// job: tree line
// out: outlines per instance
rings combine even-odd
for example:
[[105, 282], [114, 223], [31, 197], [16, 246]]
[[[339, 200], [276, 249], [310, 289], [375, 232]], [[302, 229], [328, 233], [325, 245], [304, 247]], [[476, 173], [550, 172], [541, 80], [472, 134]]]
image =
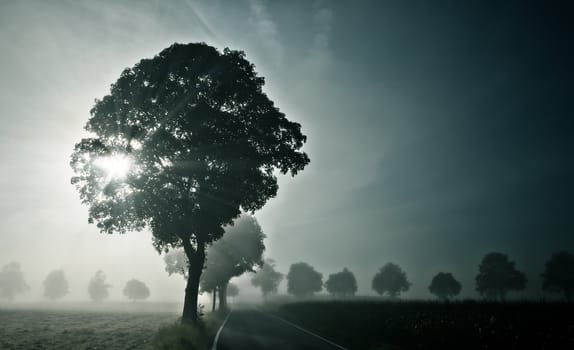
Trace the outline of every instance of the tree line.
[[[475, 278], [475, 289], [482, 297], [504, 301], [509, 292], [523, 290], [528, 282], [525, 274], [516, 269], [514, 262], [509, 260], [506, 254], [491, 252], [484, 256], [478, 268], [478, 273]], [[306, 262], [291, 264], [287, 277], [287, 292], [296, 297], [309, 297], [325, 288], [328, 293], [335, 297], [353, 297], [357, 291], [357, 283], [354, 274], [346, 268], [339, 272], [329, 275], [324, 284], [322, 280], [323, 275]], [[567, 301], [571, 301], [574, 290], [574, 256], [566, 251], [562, 251], [553, 254], [546, 262], [544, 272], [540, 275], [543, 279], [542, 291], [561, 294]], [[405, 271], [397, 264], [390, 262], [380, 268], [372, 280], [371, 287], [377, 294], [397, 298], [400, 294], [409, 290], [412, 284], [407, 278]], [[431, 294], [442, 300], [447, 300], [460, 294], [463, 285], [449, 272], [439, 272], [431, 279], [428, 289]], [[252, 280], [252, 285], [260, 287], [264, 297], [276, 291], [283, 275], [275, 271], [272, 262], [266, 262], [262, 269], [258, 271]]]
[[[11, 262], [3, 267], [0, 273], [0, 298], [12, 300], [19, 294], [25, 293], [30, 290], [30, 286], [26, 283], [19, 263], [15, 262]], [[54, 301], [62, 298], [69, 294], [69, 284], [63, 269], [59, 269], [49, 272], [43, 282], [43, 296], [48, 299]], [[95, 302], [101, 302], [109, 297], [109, 290], [112, 286], [106, 282], [106, 275], [100, 270], [95, 273], [88, 283], [87, 290], [90, 299]], [[147, 285], [141, 281], [136, 279], [132, 279], [126, 282], [122, 294], [132, 301], [145, 300], [150, 296], [150, 291]]]

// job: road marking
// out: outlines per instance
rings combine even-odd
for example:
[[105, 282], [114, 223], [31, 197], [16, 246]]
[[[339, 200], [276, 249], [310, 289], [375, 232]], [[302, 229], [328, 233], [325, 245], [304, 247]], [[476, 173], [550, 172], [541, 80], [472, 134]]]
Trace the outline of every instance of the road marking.
[[[343, 350], [349, 350], [335, 343], [316, 334], [303, 328], [284, 319], [275, 315], [269, 313], [265, 313], [261, 311], [258, 312], [260, 312], [275, 318], [289, 325], [294, 327], [299, 330], [304, 332], [310, 335], [318, 338], [328, 343], [333, 346]], [[214, 350], [216, 349], [211, 349]]]
[[217, 343], [219, 339], [221, 333], [232, 311], [230, 310], [228, 314], [224, 320], [217, 333], [213, 343], [212, 348], [211, 350], [216, 350], [217, 348]]

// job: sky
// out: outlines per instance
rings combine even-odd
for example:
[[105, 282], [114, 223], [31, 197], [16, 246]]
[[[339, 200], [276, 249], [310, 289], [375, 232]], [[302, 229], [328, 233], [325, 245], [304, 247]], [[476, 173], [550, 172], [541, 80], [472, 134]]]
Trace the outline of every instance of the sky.
[[[42, 295], [42, 281], [50, 270], [64, 268], [71, 286], [68, 300], [87, 300], [87, 283], [97, 270], [103, 270], [113, 286], [110, 299], [121, 300], [125, 281], [135, 277], [149, 284], [153, 301], [183, 301], [184, 281], [180, 276], [168, 276], [147, 231], [115, 235], [102, 234], [87, 222], [88, 213], [70, 182], [69, 160], [74, 144], [87, 135], [83, 129], [95, 99], [103, 97], [123, 70], [175, 43], [205, 42], [216, 47], [243, 50], [266, 82], [264, 90], [289, 119], [300, 123], [309, 140], [304, 147], [312, 163], [296, 177], [281, 177], [278, 195], [255, 214], [267, 236], [265, 256], [276, 261], [278, 270], [286, 274], [291, 263], [308, 262], [326, 277], [346, 267], [356, 274], [360, 295], [375, 295], [370, 286], [373, 275], [387, 262], [399, 263], [413, 284], [405, 298], [429, 298], [428, 286], [433, 276], [440, 271], [452, 272], [463, 284], [462, 297], [477, 297], [473, 284], [482, 256], [491, 251], [505, 252], [528, 277], [528, 287], [518, 297], [540, 298], [540, 275], [549, 256], [557, 250], [574, 251], [574, 199], [573, 40], [572, 8], [564, 2], [498, 1], [273, 1], [269, 0], [207, 1], [80, 1], [1, 0], [0, 5], [0, 221], [0, 266], [18, 260], [31, 289], [21, 300], [39, 300]], [[243, 295], [255, 294], [246, 276], [237, 281]]]

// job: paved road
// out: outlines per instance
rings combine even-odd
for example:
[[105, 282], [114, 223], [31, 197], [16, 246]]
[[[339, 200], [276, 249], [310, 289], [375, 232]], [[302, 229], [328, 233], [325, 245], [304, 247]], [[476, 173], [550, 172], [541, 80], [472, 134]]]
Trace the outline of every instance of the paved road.
[[310, 349], [319, 350], [343, 350], [345, 349], [327, 341], [279, 318], [259, 311], [252, 311], [242, 310], [231, 312], [221, 331], [216, 346], [216, 350], [302, 350]]

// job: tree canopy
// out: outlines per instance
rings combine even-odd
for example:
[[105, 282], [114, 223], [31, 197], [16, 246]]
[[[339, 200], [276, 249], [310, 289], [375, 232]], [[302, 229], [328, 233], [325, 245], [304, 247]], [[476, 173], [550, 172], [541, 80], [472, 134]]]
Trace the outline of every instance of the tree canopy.
[[326, 289], [331, 295], [339, 297], [345, 297], [354, 296], [357, 290], [357, 284], [356, 279], [353, 273], [346, 268], [341, 271], [333, 274], [330, 274], [325, 284]]
[[287, 277], [287, 292], [297, 297], [307, 297], [311, 296], [316, 292], [320, 292], [322, 289], [322, 274], [318, 272], [310, 265], [304, 262], [300, 262], [291, 265]]
[[24, 293], [29, 290], [29, 286], [26, 283], [23, 276], [19, 262], [11, 262], [4, 266], [0, 272], [0, 298], [11, 300], [18, 294]]
[[247, 61], [243, 52], [226, 49], [222, 52], [204, 43], [174, 44], [150, 59], [143, 59], [132, 68], [126, 68], [112, 86], [109, 94], [96, 101], [85, 129], [93, 135], [78, 142], [70, 160], [75, 174], [71, 181], [79, 191], [82, 202], [89, 206], [89, 222], [95, 223], [100, 230], [107, 233], [132, 231], [150, 227], [157, 251], [183, 247], [190, 264], [182, 322], [195, 322], [197, 318], [197, 293], [207, 245], [222, 236], [224, 225], [229, 224], [243, 211], [256, 211], [278, 192], [276, 173], [295, 175], [309, 163], [309, 157], [300, 150], [306, 140], [299, 124], [288, 120], [262, 90], [264, 79], [256, 74], [253, 64]]
[[132, 300], [143, 300], [147, 299], [150, 295], [150, 291], [146, 284], [140, 280], [134, 279], [130, 279], [126, 284], [123, 290], [123, 295]]
[[44, 287], [44, 296], [50, 299], [55, 300], [61, 298], [67, 294], [68, 294], [69, 290], [68, 282], [66, 278], [63, 270], [54, 270], [48, 274], [43, 283]]
[[226, 308], [226, 289], [230, 279], [239, 276], [247, 271], [253, 272], [256, 265], [260, 266], [263, 264], [262, 257], [265, 247], [263, 242], [265, 235], [254, 216], [248, 215], [241, 215], [233, 224], [226, 227], [224, 236], [219, 240], [213, 243], [207, 251], [207, 256], [206, 267], [201, 280], [201, 289], [204, 291], [212, 291], [217, 287], [220, 298], [220, 308]]
[[568, 252], [564, 251], [560, 251], [553, 254], [551, 258], [545, 263], [545, 270], [542, 274], [543, 282], [542, 289], [546, 291], [557, 293], [562, 293], [566, 300], [571, 301], [574, 294], [574, 256]]
[[457, 281], [451, 273], [440, 272], [434, 276], [429, 287], [430, 293], [436, 296], [441, 299], [446, 300], [459, 294], [462, 288], [462, 286], [459, 281]]
[[104, 282], [106, 278], [105, 274], [99, 269], [89, 282], [88, 288], [88, 292], [92, 300], [97, 302], [102, 301], [108, 298], [109, 294], [108, 289], [112, 286]]
[[411, 283], [407, 279], [406, 274], [400, 267], [400, 266], [394, 263], [386, 263], [374, 277], [372, 283], [372, 288], [380, 295], [387, 293], [390, 297], [395, 298], [401, 293], [407, 291], [410, 287]]
[[273, 293], [277, 293], [278, 286], [284, 277], [282, 273], [275, 271], [275, 262], [270, 259], [266, 259], [261, 267], [255, 274], [251, 280], [252, 285], [260, 288], [264, 298]]
[[496, 252], [492, 252], [485, 255], [479, 266], [479, 272], [475, 279], [476, 281], [476, 289], [480, 294], [489, 298], [500, 298], [501, 301], [505, 300], [506, 294], [512, 290], [521, 290], [525, 288], [527, 280], [525, 275], [515, 268], [515, 263], [509, 260], [506, 254]]
[[235, 284], [233, 283], [229, 283], [227, 286], [227, 296], [232, 297], [232, 298], [238, 296], [239, 294], [239, 287]]

